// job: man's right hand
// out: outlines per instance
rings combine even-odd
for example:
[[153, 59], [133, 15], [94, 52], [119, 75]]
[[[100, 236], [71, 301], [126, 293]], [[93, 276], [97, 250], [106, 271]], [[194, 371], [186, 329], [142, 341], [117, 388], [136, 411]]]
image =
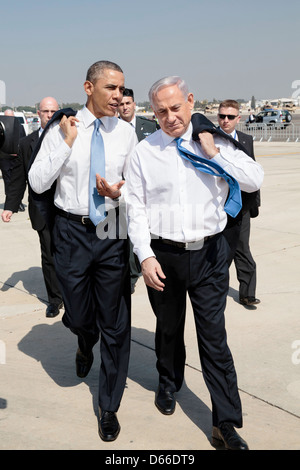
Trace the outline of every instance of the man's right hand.
[[13, 212], [9, 210], [4, 210], [2, 213], [1, 217], [2, 217], [3, 222], [10, 222]]
[[143, 260], [141, 264], [142, 272], [146, 285], [155, 289], [159, 291], [163, 291], [165, 286], [161, 279], [167, 279], [163, 272], [160, 265], [155, 257], [150, 257]]
[[76, 122], [80, 122], [79, 121], [75, 116], [71, 116], [67, 118], [66, 116], [63, 116], [61, 120], [59, 125], [61, 129], [65, 136], [65, 141], [70, 148], [72, 147], [74, 142], [76, 139], [78, 131], [77, 130]]

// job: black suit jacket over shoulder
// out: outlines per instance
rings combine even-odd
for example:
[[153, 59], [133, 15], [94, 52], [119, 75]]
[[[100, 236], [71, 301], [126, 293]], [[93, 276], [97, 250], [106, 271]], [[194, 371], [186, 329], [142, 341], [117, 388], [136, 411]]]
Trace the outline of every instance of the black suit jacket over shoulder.
[[[254, 217], [258, 216], [258, 209], [260, 205], [260, 190], [255, 192], [251, 193], [242, 192], [243, 211], [250, 211], [250, 217]], [[247, 155], [248, 155], [254, 160], [255, 160], [253, 139], [251, 135], [244, 133], [240, 131], [237, 131], [238, 138], [240, 143], [245, 147]]]
[[[238, 140], [234, 139], [232, 136], [227, 134], [215, 125], [201, 113], [193, 113], [191, 120], [193, 127], [193, 140], [198, 141], [199, 139], [198, 135], [200, 132], [207, 131], [213, 134], [217, 134], [233, 143], [238, 148], [255, 160], [254, 152], [253, 139], [250, 135], [237, 131], [238, 136]], [[243, 208], [239, 215], [235, 220], [235, 223], [237, 223], [243, 212], [249, 210], [251, 217], [256, 217], [258, 214], [258, 208], [260, 204], [260, 192], [258, 191], [252, 193], [248, 193], [241, 191]], [[231, 219], [229, 215], [227, 219]]]
[[[38, 194], [29, 186], [30, 196], [34, 202], [35, 205], [44, 218], [50, 230], [52, 230], [54, 222], [56, 211], [54, 203], [54, 197], [56, 186], [56, 180], [48, 191], [43, 192], [45, 193]], [[55, 113], [52, 118], [47, 124], [33, 151], [29, 164], [28, 171], [33, 163], [40, 149], [42, 142], [50, 127], [53, 123], [61, 120], [64, 115], [68, 117], [75, 116], [78, 112], [70, 108], [65, 108], [61, 110], [59, 110]]]

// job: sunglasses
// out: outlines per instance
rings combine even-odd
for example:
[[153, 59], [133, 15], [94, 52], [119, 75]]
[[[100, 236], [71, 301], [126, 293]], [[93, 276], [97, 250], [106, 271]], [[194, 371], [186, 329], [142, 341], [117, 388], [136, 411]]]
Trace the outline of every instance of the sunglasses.
[[220, 119], [222, 119], [222, 120], [226, 118], [226, 117], [230, 120], [234, 120], [236, 118], [240, 116], [238, 115], [230, 115], [222, 114], [218, 114]]

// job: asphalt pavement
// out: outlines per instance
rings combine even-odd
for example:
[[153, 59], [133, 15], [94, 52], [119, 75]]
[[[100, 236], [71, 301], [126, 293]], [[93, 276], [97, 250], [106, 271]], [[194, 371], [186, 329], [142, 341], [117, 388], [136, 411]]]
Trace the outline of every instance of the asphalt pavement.
[[[76, 338], [61, 323], [62, 310], [58, 317], [49, 320], [45, 316], [47, 298], [42, 276], [38, 235], [32, 230], [26, 206], [26, 211], [14, 214], [12, 222], [6, 224], [0, 222], [0, 450], [101, 450], [116, 457], [122, 450], [134, 455], [136, 451], [157, 451], [163, 455], [172, 451], [176, 454], [193, 456], [198, 450], [215, 451], [211, 444], [211, 404], [201, 371], [192, 312], [188, 302], [185, 336], [187, 355], [184, 386], [177, 395], [176, 412], [170, 417], [159, 413], [154, 404], [154, 396], [157, 385], [157, 373], [155, 367], [154, 336], [155, 322], [142, 278], [139, 280], [133, 297], [131, 356], [127, 384], [118, 414], [122, 431], [116, 441], [107, 444], [98, 437], [97, 389], [98, 385], [99, 355], [95, 346], [95, 361], [87, 378], [82, 380], [75, 375]], [[230, 270], [231, 279], [226, 312], [226, 324], [229, 344], [234, 358], [243, 410], [244, 427], [238, 431], [248, 443], [250, 450], [300, 450], [300, 338], [299, 315], [300, 293], [300, 221], [299, 217], [300, 197], [300, 143], [255, 143], [256, 160], [265, 168], [265, 180], [261, 191], [262, 203], [259, 217], [252, 220], [251, 244], [252, 252], [257, 264], [257, 296], [262, 302], [255, 307], [244, 307], [238, 303], [238, 285], [233, 265]], [[2, 212], [4, 199], [3, 182], [0, 178], [0, 208]]]

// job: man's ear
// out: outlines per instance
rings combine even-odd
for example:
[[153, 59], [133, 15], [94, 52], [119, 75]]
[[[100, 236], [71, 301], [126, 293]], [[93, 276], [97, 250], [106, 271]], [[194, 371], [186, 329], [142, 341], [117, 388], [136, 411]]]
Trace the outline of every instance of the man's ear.
[[91, 93], [92, 95], [94, 89], [94, 85], [91, 83], [93, 82], [91, 82], [87, 80], [88, 81], [85, 81], [84, 85], [84, 89], [87, 95], [90, 96], [91, 96]]
[[191, 111], [194, 107], [194, 97], [192, 93], [189, 93], [188, 95], [187, 102], [189, 103]]

